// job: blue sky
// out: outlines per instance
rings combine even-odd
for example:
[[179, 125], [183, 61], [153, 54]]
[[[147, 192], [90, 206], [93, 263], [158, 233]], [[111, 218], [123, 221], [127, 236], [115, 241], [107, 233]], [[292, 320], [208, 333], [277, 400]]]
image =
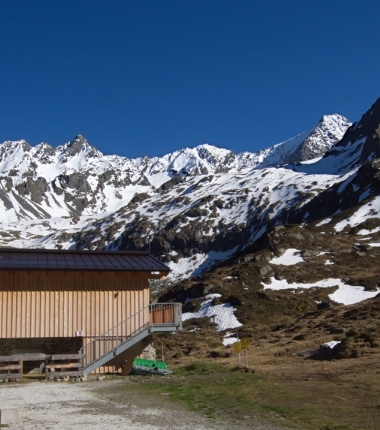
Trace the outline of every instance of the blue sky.
[[161, 155], [186, 146], [192, 147], [206, 142], [235, 151], [255, 151], [282, 141], [310, 128], [324, 114], [339, 112], [353, 121], [357, 120], [380, 95], [379, 86], [380, 59], [375, 17], [380, 15], [380, 1], [337, 0], [269, 0], [263, 1], [227, 0], [114, 0], [110, 1], [88, 0], [11, 0], [0, 0], [1, 11], [0, 16], [0, 142], [23, 138], [33, 145], [43, 141], [55, 146], [71, 140], [76, 134], [82, 134], [103, 153], [124, 155], [129, 157]]

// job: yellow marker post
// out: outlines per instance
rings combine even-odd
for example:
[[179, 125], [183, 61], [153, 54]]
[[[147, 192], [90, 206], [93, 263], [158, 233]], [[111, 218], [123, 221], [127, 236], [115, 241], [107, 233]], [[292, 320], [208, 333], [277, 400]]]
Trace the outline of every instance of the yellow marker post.
[[241, 341], [241, 348], [242, 350], [246, 350], [249, 349], [250, 343], [250, 338], [242, 338]]
[[234, 349], [236, 354], [239, 354], [240, 353], [242, 348], [241, 347], [241, 342], [235, 342], [234, 345]]
[[241, 342], [239, 341], [234, 343], [234, 349], [235, 353], [238, 355], [238, 366], [240, 366], [240, 353], [242, 348], [241, 347]]

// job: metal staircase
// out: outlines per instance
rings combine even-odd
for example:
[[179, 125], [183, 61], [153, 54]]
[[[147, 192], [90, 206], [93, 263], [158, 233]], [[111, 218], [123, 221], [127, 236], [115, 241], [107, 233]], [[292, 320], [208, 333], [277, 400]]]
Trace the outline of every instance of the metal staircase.
[[92, 372], [101, 366], [105, 365], [113, 359], [123, 353], [143, 339], [151, 334], [177, 331], [182, 329], [182, 307], [181, 303], [161, 303], [147, 306], [101, 335], [82, 347], [79, 352], [85, 355], [83, 366], [83, 374], [86, 375]]

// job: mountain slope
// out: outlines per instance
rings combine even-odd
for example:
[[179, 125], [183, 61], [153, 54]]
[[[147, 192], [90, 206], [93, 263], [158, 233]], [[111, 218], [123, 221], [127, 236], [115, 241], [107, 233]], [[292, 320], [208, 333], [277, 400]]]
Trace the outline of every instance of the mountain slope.
[[[132, 160], [116, 156], [104, 156], [94, 148], [81, 136], [55, 150], [45, 143], [32, 148], [24, 141], [7, 142], [0, 147], [0, 166], [2, 170], [0, 199], [3, 204], [2, 244], [23, 247], [67, 248], [150, 249], [153, 254], [168, 263], [172, 270], [171, 280], [200, 275], [219, 262], [243, 250], [272, 227], [281, 224], [312, 222], [324, 217], [331, 217], [377, 195], [374, 165], [361, 167], [363, 147], [368, 152], [369, 143], [363, 144], [365, 137], [352, 135], [353, 130], [363, 130], [364, 135], [373, 134], [366, 118], [380, 115], [376, 105], [371, 113], [351, 129], [347, 120], [339, 115], [326, 116], [308, 132], [259, 153], [244, 153], [236, 155], [230, 151], [207, 145], [177, 151], [159, 158], [140, 158]], [[312, 156], [323, 154], [327, 150], [326, 154], [320, 161], [300, 165]], [[355, 187], [355, 193], [345, 193], [345, 183]], [[295, 157], [301, 157], [296, 164], [282, 165]], [[350, 145], [337, 142], [348, 128], [341, 142], [351, 141]], [[375, 146], [371, 154], [374, 159], [378, 152]], [[330, 197], [333, 204], [324, 204]], [[357, 149], [353, 154], [352, 145]]]

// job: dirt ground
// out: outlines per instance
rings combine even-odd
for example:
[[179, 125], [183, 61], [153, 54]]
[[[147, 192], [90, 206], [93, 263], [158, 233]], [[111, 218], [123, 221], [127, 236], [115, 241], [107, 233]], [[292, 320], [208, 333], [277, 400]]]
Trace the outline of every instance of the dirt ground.
[[[247, 426], [234, 422], [227, 423], [215, 420], [209, 420], [197, 414], [186, 409], [184, 405], [169, 402], [166, 396], [153, 394], [134, 389], [134, 385], [128, 377], [110, 380], [96, 381], [90, 381], [81, 383], [45, 381], [38, 382], [6, 383], [0, 384], [0, 406], [14, 406], [19, 407], [22, 415], [22, 423], [8, 426], [13, 430], [50, 429], [54, 430], [71, 429], [93, 429], [164, 430], [196, 430], [217, 429], [226, 430], [236, 428], [242, 429], [271, 430], [281, 430], [280, 428], [260, 422], [251, 423]], [[128, 396], [118, 394], [118, 390], [125, 394], [125, 389], [120, 389], [124, 385], [129, 383]]]
[[[306, 360], [296, 355], [286, 356], [271, 356], [256, 353], [250, 356], [250, 364], [257, 374], [264, 376], [259, 385], [255, 384], [249, 398], [257, 405], [271, 405], [273, 410], [285, 412], [283, 427], [268, 423], [264, 415], [257, 416], [253, 410], [249, 413], [249, 420], [240, 412], [221, 410], [212, 419], [189, 410], [184, 402], [170, 401], [167, 389], [156, 392], [149, 389], [149, 379], [145, 381], [140, 377], [115, 377], [101, 381], [91, 379], [84, 383], [44, 381], [0, 384], [0, 406], [18, 406], [22, 414], [22, 423], [8, 427], [14, 430], [50, 429], [54, 430], [69, 429], [92, 429], [187, 430], [228, 429], [285, 430], [287, 423], [291, 428], [334, 429], [357, 429], [378, 430], [380, 421], [380, 363], [378, 354], [353, 359], [324, 361]], [[181, 376], [161, 380], [163, 385], [174, 384], [186, 385]], [[244, 393], [236, 385], [230, 390], [226, 387], [226, 396]], [[203, 377], [205, 383], [214, 376], [210, 374]], [[235, 376], [227, 376], [233, 382]], [[198, 375], [193, 378], [203, 378]]]

